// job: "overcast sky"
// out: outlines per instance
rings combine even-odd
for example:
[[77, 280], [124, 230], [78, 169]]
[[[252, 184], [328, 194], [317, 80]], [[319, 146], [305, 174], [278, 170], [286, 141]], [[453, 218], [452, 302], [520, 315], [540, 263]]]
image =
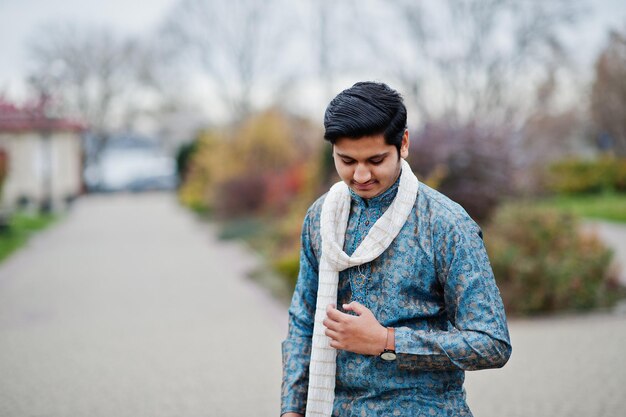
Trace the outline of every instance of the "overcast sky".
[[[4, 92], [11, 98], [20, 98], [24, 93], [23, 81], [30, 68], [26, 51], [26, 44], [33, 31], [43, 24], [56, 21], [85, 23], [112, 27], [124, 34], [147, 34], [156, 27], [177, 1], [177, 0], [52, 0], [0, 0], [0, 94]], [[574, 58], [583, 66], [589, 69], [598, 51], [605, 42], [608, 27], [619, 27], [626, 28], [626, 0], [588, 0], [590, 8], [570, 39], [577, 54]], [[440, 1], [438, 0], [419, 0], [423, 1]]]
[[29, 68], [26, 46], [28, 39], [37, 28], [46, 23], [58, 21], [107, 26], [126, 34], [138, 34], [147, 33], [156, 27], [177, 0], [19, 0], [0, 0], [0, 93], [4, 91], [10, 96], [23, 93], [22, 81]]

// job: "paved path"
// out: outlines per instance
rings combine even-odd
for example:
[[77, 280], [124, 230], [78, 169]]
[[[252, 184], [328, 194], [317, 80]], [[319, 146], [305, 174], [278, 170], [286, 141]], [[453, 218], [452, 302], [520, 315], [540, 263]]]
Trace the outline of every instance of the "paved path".
[[609, 313], [557, 318], [526, 320], [511, 320], [509, 324], [513, 349], [511, 358], [503, 369], [466, 372], [466, 388], [469, 404], [476, 417], [622, 417], [626, 415], [626, 315]]
[[[278, 416], [280, 373], [280, 343], [286, 331], [286, 310], [242, 276], [255, 265], [254, 256], [237, 246], [215, 241], [207, 227], [199, 224], [170, 198], [162, 195], [92, 197], [81, 200], [68, 219], [34, 239], [29, 246], [0, 267], [0, 417], [58, 417], [261, 416]], [[509, 321], [514, 355], [503, 369], [467, 373], [468, 402], [477, 417], [620, 417], [626, 415], [626, 313], [607, 313], [545, 319]]]
[[255, 260], [236, 245], [217, 244], [208, 231], [177, 205], [173, 197], [160, 195], [91, 197], [80, 200], [67, 219], [33, 239], [29, 246], [0, 267], [0, 417], [42, 417], [277, 416], [279, 411], [281, 362], [280, 347], [284, 326], [276, 317], [283, 312], [261, 291], [243, 277]]

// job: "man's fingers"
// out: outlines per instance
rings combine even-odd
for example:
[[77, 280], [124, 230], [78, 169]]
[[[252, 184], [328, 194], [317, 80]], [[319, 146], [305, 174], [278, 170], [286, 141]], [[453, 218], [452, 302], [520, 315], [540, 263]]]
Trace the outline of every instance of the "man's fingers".
[[325, 330], [325, 335], [331, 339], [332, 340], [337, 341], [339, 336], [339, 334], [335, 331], [328, 329]]
[[327, 318], [323, 320], [323, 324], [326, 328], [334, 331], [338, 331], [339, 323], [328, 318]]
[[331, 339], [330, 344], [329, 342], [330, 347], [337, 349], [343, 350], [343, 346], [340, 342]]
[[348, 315], [336, 309], [333, 305], [329, 305], [326, 310], [327, 317], [334, 321], [340, 321], [344, 319]]
[[352, 303], [347, 304], [343, 304], [343, 306], [344, 310], [348, 311], [352, 311], [356, 313], [356, 314], [360, 316], [362, 314], [368, 311], [369, 311], [366, 307], [359, 303], [355, 301], [350, 302]]

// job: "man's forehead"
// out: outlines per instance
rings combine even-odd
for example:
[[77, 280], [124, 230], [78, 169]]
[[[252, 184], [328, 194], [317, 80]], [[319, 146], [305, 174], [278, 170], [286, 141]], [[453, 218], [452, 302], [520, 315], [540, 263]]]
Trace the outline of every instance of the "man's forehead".
[[383, 135], [377, 135], [373, 136], [368, 136], [355, 139], [356, 138], [341, 138], [336, 141], [333, 147], [334, 152], [340, 156], [359, 157], [369, 158], [387, 153], [394, 149], [394, 146], [386, 143]]
[[[379, 152], [373, 154], [369, 154], [365, 152], [356, 152], [356, 153], [360, 154], [357, 156], [368, 158], [366, 159], [385, 156], [391, 151], [385, 150], [385, 151]], [[355, 156], [355, 152], [354, 152], [347, 151], [347, 152], [339, 150], [335, 148], [335, 152], [338, 156], [343, 157], [351, 157], [351, 158]]]

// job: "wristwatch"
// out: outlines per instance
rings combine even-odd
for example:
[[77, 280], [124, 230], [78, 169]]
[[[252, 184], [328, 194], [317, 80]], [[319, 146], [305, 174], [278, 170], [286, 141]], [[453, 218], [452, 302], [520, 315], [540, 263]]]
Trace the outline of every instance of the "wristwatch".
[[395, 328], [387, 328], [386, 346], [382, 353], [380, 354], [380, 358], [386, 361], [394, 361], [397, 357], [396, 353], [394, 349], [395, 345]]

